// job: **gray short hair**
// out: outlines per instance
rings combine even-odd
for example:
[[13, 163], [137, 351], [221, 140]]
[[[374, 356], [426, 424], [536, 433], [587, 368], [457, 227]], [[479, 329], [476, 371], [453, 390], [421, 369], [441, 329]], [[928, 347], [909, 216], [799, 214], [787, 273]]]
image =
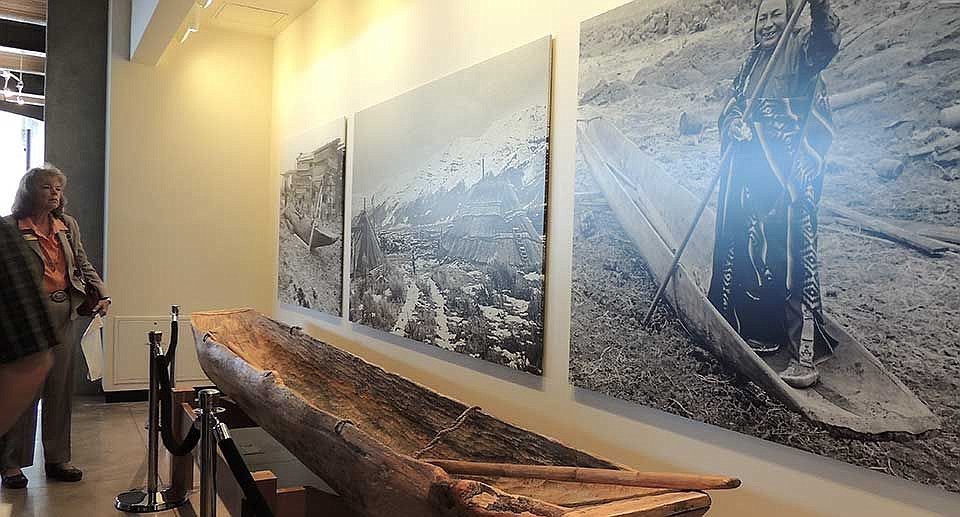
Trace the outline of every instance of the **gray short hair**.
[[[64, 187], [67, 182], [67, 177], [58, 167], [46, 162], [43, 166], [31, 168], [22, 176], [12, 207], [12, 213], [15, 219], [21, 219], [33, 215], [36, 211], [35, 201], [43, 180], [50, 178], [57, 178]], [[51, 212], [58, 217], [62, 216], [63, 210], [67, 203], [66, 197], [61, 195], [61, 204]]]

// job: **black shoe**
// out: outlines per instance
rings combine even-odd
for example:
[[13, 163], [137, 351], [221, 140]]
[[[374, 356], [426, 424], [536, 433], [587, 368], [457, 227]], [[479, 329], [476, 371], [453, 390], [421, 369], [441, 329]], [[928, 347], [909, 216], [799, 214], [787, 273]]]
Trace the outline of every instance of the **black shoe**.
[[45, 467], [46, 478], [64, 482], [77, 482], [81, 480], [83, 476], [83, 474], [81, 470], [68, 464], [46, 464]]
[[22, 489], [27, 487], [28, 483], [28, 478], [22, 474], [11, 476], [2, 476], [2, 487], [9, 489]]

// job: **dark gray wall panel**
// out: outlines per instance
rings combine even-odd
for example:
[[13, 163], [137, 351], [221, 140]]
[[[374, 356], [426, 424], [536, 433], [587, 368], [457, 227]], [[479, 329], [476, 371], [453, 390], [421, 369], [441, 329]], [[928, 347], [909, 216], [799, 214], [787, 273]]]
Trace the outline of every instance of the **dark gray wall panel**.
[[70, 204], [67, 210], [78, 218], [87, 252], [93, 264], [101, 271], [103, 264], [107, 70], [108, 42], [108, 0], [61, 0], [49, 3], [47, 32], [46, 121], [46, 160], [61, 168], [69, 177], [68, 194]]

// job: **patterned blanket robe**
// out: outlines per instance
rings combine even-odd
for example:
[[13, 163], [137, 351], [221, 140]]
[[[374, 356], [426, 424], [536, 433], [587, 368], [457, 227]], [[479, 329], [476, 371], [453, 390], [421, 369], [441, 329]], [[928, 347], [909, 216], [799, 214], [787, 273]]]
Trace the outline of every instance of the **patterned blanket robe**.
[[[747, 102], [773, 52], [755, 46], [734, 82], [733, 94], [719, 120], [723, 149], [731, 151], [724, 165], [718, 204], [713, 274], [709, 299], [744, 338], [790, 346], [794, 358], [807, 365], [831, 353], [835, 342], [824, 329], [817, 248], [817, 209], [823, 186], [824, 163], [834, 135], [830, 106], [820, 74], [839, 50], [838, 21], [826, 4], [812, 10], [813, 22], [809, 30], [797, 30], [788, 41], [782, 58], [772, 69], [771, 79], [758, 96], [748, 121], [743, 119]], [[800, 344], [804, 314], [816, 323], [814, 346]], [[753, 137], [742, 142], [733, 137], [732, 127], [743, 120], [751, 130]]]

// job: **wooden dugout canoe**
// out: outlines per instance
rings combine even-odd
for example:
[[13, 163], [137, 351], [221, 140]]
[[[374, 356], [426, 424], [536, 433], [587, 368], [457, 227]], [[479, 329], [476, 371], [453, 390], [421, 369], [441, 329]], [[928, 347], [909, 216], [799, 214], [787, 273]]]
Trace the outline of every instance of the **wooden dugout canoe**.
[[[535, 479], [520, 475], [505, 477], [489, 470], [482, 476], [452, 476], [439, 467], [412, 457], [468, 410], [465, 405], [268, 318], [248, 309], [191, 314], [199, 359], [206, 374], [250, 416], [340, 494], [345, 504], [360, 516], [422, 517], [435, 516], [506, 517], [694, 516], [705, 514], [712, 502], [707, 494], [696, 491]], [[514, 426], [474, 408], [457, 429], [444, 435], [428, 453], [429, 457], [503, 464], [572, 466], [616, 470], [639, 475], [609, 461], [566, 446], [554, 440]], [[717, 478], [726, 487], [739, 486], [739, 480]]]
[[[706, 299], [711, 277], [715, 222], [715, 213], [707, 208], [683, 255], [676, 273], [665, 294], [688, 330], [727, 364], [736, 369], [793, 410], [839, 434], [882, 439], [899, 439], [922, 434], [940, 427], [939, 418], [853, 336], [827, 314], [827, 330], [840, 341], [833, 355], [818, 364], [821, 374], [821, 382], [806, 390], [794, 389], [783, 382], [777, 374], [788, 364], [789, 352], [784, 348], [776, 355], [760, 358]], [[670, 267], [674, 252], [693, 221], [700, 201], [671, 177], [648, 155], [642, 151], [613, 125], [601, 118], [578, 121], [578, 146], [580, 154], [614, 214], [658, 281], [663, 279]]]
[[316, 219], [298, 215], [292, 207], [288, 207], [283, 213], [284, 217], [290, 224], [291, 229], [301, 242], [311, 250], [336, 243], [339, 239], [337, 228], [325, 226]]

